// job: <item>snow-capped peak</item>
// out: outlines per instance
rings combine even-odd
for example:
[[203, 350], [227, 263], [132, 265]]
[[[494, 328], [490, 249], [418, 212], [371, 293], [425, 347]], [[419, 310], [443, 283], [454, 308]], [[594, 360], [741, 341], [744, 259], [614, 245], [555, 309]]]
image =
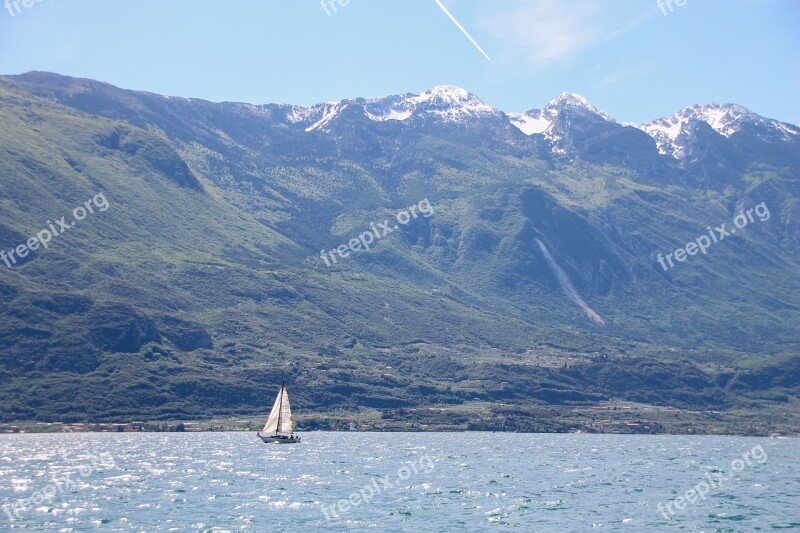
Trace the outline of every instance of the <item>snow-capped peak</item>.
[[424, 105], [435, 106], [438, 108], [445, 107], [449, 107], [460, 108], [466, 111], [473, 112], [495, 112], [496, 110], [483, 102], [480, 98], [462, 88], [451, 85], [442, 85], [435, 87], [417, 95], [412, 95], [410, 100], [418, 106]]
[[726, 104], [721, 106], [714, 104], [708, 105], [697, 105], [689, 107], [682, 112], [685, 116], [701, 120], [707, 123], [716, 131], [727, 137], [738, 131], [743, 121], [746, 120], [760, 119], [760, 117], [751, 111], [741, 106], [734, 104]]
[[526, 135], [542, 134], [554, 141], [553, 124], [559, 114], [566, 112], [571, 113], [578, 113], [595, 115], [609, 122], [615, 122], [614, 118], [602, 111], [592, 104], [584, 97], [578, 94], [565, 92], [552, 100], [541, 110], [536, 109], [523, 113], [509, 113], [510, 121]]
[[439, 85], [441, 86], [436, 86], [418, 95], [418, 99], [425, 101], [437, 99], [454, 104], [467, 100], [472, 96], [468, 91], [460, 87], [452, 85]]
[[745, 127], [750, 126], [763, 127], [765, 132], [778, 135], [784, 140], [790, 140], [800, 135], [800, 129], [795, 126], [763, 117], [742, 106], [734, 104], [717, 105], [711, 104], [690, 106], [666, 118], [657, 119], [648, 123], [634, 126], [644, 131], [654, 138], [660, 153], [671, 155], [677, 159], [683, 159], [686, 155], [686, 145], [689, 140], [689, 132], [693, 122], [704, 122], [721, 135], [728, 137], [740, 131]]
[[305, 108], [294, 106], [287, 114], [287, 120], [292, 123], [300, 123], [306, 126], [305, 131], [326, 130], [332, 121], [349, 105], [361, 106], [366, 117], [378, 123], [391, 120], [404, 121], [414, 116], [431, 116], [446, 122], [459, 122], [469, 118], [477, 118], [500, 113], [476, 96], [462, 88], [451, 85], [440, 85], [418, 94], [411, 93], [377, 98], [348, 100], [327, 103]]
[[[280, 107], [280, 112], [285, 113], [285, 123], [309, 132], [318, 131], [330, 132], [343, 112], [352, 117], [362, 116], [373, 122], [399, 121], [416, 121], [457, 124], [474, 123], [486, 118], [507, 119], [526, 135], [541, 134], [551, 143], [555, 153], [569, 153], [576, 118], [602, 127], [604, 123], [617, 124], [615, 119], [595, 106], [579, 94], [564, 92], [541, 108], [521, 113], [503, 114], [463, 88], [452, 85], [439, 85], [420, 93], [409, 93], [369, 99], [359, 98], [326, 103], [308, 107], [284, 105]], [[692, 105], [670, 116], [642, 124], [622, 123], [642, 130], [654, 139], [660, 153], [679, 159], [686, 158], [703, 123], [726, 138], [745, 130], [761, 138], [778, 142], [800, 142], [800, 127], [763, 117], [738, 104], [712, 105]]]
[[378, 121], [393, 120], [404, 120], [416, 115], [431, 115], [448, 122], [457, 122], [466, 118], [499, 113], [495, 109], [485, 103], [476, 96], [462, 88], [451, 85], [440, 85], [419, 94], [410, 94], [367, 100], [365, 106], [365, 112], [370, 119]]
[[615, 122], [615, 119], [592, 104], [584, 97], [578, 94], [565, 92], [547, 104], [544, 109], [545, 111], [558, 112], [567, 109], [574, 111], [587, 111], [592, 114], [598, 115], [608, 122]]

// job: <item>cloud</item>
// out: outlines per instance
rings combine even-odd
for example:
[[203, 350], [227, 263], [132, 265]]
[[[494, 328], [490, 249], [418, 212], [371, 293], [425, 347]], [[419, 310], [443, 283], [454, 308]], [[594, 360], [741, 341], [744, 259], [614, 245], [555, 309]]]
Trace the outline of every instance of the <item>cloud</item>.
[[576, 55], [585, 50], [617, 37], [642, 23], [653, 15], [652, 10], [636, 19], [622, 24], [612, 18], [619, 15], [619, 10], [597, 0], [513, 0], [508, 2], [493, 4], [494, 8], [501, 8], [501, 12], [486, 16], [483, 21], [483, 27], [500, 43], [505, 45], [506, 58], [522, 60], [536, 68], [540, 68]]

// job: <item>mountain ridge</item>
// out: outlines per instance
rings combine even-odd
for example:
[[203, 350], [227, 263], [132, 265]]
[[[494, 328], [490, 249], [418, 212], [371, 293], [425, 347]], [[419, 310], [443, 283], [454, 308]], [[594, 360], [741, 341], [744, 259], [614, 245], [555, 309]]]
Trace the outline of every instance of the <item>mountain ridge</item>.
[[[312, 130], [337, 104], [303, 117], [298, 107], [285, 104], [249, 105], [165, 97], [52, 74], [0, 77], [0, 159], [3, 193], [0, 250], [18, 245], [55, 213], [69, 213], [86, 195], [104, 191], [112, 207], [98, 221], [81, 225], [61, 242], [0, 277], [3, 296], [0, 360], [2, 419], [32, 418], [109, 419], [118, 416], [165, 418], [260, 411], [265, 400], [250, 392], [284, 378], [299, 389], [298, 406], [318, 412], [399, 409], [507, 400], [517, 406], [590, 404], [619, 397], [697, 409], [713, 406], [783, 409], [798, 396], [795, 367], [800, 309], [792, 303], [800, 292], [795, 274], [800, 248], [795, 144], [745, 128], [726, 138], [704, 123], [696, 125], [692, 156], [679, 161], [659, 153], [654, 140], [642, 131], [585, 111], [579, 98], [565, 97], [552, 125], [558, 139], [523, 134], [503, 112], [487, 111], [465, 91], [445, 87], [411, 103], [422, 107], [420, 119], [372, 121], [363, 111], [366, 100], [350, 102]], [[668, 272], [659, 267], [655, 254], [674, 250], [747, 208], [764, 202], [773, 215]], [[405, 225], [379, 243], [328, 266], [318, 257], [425, 198], [434, 214]], [[598, 364], [630, 375], [631, 388], [591, 372]], [[400, 113], [407, 103], [391, 100], [373, 110]], [[453, 100], [467, 103], [468, 113], [450, 113]]]

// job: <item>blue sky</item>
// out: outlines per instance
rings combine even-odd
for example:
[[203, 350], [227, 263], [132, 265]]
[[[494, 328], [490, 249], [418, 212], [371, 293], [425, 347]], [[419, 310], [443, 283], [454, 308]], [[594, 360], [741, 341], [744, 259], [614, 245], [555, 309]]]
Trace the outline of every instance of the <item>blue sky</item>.
[[669, 114], [692, 103], [739, 103], [771, 118], [800, 124], [800, 0], [690, 0], [660, 9], [655, 0], [440, 0], [492, 59], [488, 62], [433, 0], [351, 0], [344, 7], [334, 0], [326, 15], [319, 0], [243, 0], [229, 3], [200, 0], [44, 0], [10, 13], [0, 2], [0, 74], [15, 74], [37, 69], [100, 80], [125, 88], [220, 101], [315, 103], [359, 96], [369, 97], [424, 90], [439, 84], [458, 84], [504, 112], [539, 108], [563, 91], [580, 93], [621, 121], [645, 121]]

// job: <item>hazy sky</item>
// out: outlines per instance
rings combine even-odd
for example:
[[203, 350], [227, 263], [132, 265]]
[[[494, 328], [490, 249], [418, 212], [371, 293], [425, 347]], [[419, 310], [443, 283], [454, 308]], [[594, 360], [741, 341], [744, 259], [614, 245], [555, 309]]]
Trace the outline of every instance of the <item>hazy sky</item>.
[[692, 103], [739, 103], [765, 116], [799, 124], [800, 116], [800, 0], [671, 0], [672, 10], [651, 0], [440, 0], [490, 58], [489, 62], [438, 6], [436, 0], [326, 0], [328, 15], [318, 0], [247, 0], [226, 2], [199, 0], [43, 0], [15, 10], [12, 2], [0, 8], [0, 74], [42, 70], [105, 81], [124, 88], [219, 101], [315, 103], [359, 96], [369, 97], [421, 91], [439, 84], [460, 85], [503, 111], [521, 111], [540, 107], [563, 91], [579, 93], [621, 121], [644, 121], [671, 113]]

